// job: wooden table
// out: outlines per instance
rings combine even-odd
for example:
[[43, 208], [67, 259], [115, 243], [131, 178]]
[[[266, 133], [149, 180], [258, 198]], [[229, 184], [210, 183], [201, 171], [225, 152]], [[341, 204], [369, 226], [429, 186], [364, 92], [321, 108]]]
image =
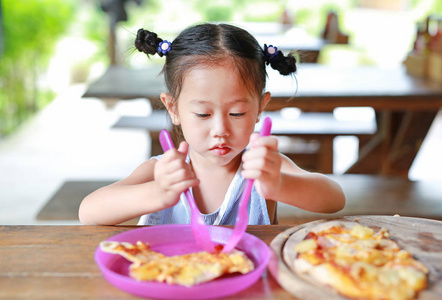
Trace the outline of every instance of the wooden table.
[[[377, 67], [365, 66], [342, 68], [318, 64], [299, 64], [296, 76], [297, 83], [291, 76], [282, 76], [270, 68], [266, 68], [269, 74], [267, 90], [272, 93], [272, 99], [265, 109], [272, 110], [278, 110], [284, 107], [297, 107], [305, 111], [331, 111], [337, 107], [372, 107], [376, 110], [402, 111], [406, 110], [417, 111], [434, 110], [442, 107], [442, 84], [407, 75], [404, 68], [382, 69]], [[146, 98], [152, 101], [159, 101], [159, 94], [166, 90], [162, 75], [158, 75], [163, 65], [153, 65], [150, 68], [132, 69], [124, 67], [112, 66], [96, 81], [89, 86], [83, 97], [93, 97], [105, 99], [123, 99]]]
[[[297, 76], [299, 88], [297, 93], [293, 94], [293, 90], [287, 78], [277, 80], [269, 85], [269, 89], [272, 93], [272, 100], [266, 109], [273, 110], [278, 110], [288, 106], [297, 107], [305, 111], [331, 111], [338, 107], [372, 107], [376, 112], [378, 132], [372, 139], [363, 142], [360, 146], [359, 157], [356, 163], [348, 169], [345, 173], [394, 175], [407, 178], [409, 170], [429, 129], [442, 105], [442, 84], [419, 78], [412, 77], [407, 74], [405, 68], [383, 69], [375, 67], [340, 68], [315, 65], [309, 65], [304, 68], [301, 67]], [[287, 101], [289, 95], [293, 96]]]
[[[116, 288], [107, 282], [102, 276], [94, 260], [94, 254], [99, 242], [119, 233], [135, 228], [130, 226], [0, 226], [0, 299], [140, 299]], [[226, 299], [295, 299], [278, 284], [268, 273], [264, 273], [261, 279], [249, 288]], [[269, 225], [267, 226], [249, 226], [246, 231], [264, 240], [268, 245], [277, 234], [293, 226], [281, 225]], [[303, 223], [298, 221], [294, 226]]]
[[[406, 72], [404, 68], [382, 69], [377, 67], [363, 66], [351, 68], [341, 68], [315, 64], [300, 64], [295, 81], [291, 76], [284, 77], [268, 67], [269, 78], [267, 88], [272, 94], [272, 98], [266, 110], [279, 110], [285, 107], [296, 107], [306, 111], [318, 111], [329, 112], [338, 107], [373, 107], [376, 112], [379, 132], [370, 141], [364, 141], [360, 151], [359, 160], [346, 173], [397, 175], [406, 178], [409, 170], [430, 127], [442, 103], [442, 85], [431, 81], [410, 76]], [[156, 66], [151, 68], [134, 70], [120, 67], [112, 67], [97, 81], [90, 86], [83, 97], [91, 97], [120, 99], [147, 98], [152, 102], [154, 107], [160, 107], [159, 94], [166, 90], [162, 76], [157, 76], [162, 66]]]

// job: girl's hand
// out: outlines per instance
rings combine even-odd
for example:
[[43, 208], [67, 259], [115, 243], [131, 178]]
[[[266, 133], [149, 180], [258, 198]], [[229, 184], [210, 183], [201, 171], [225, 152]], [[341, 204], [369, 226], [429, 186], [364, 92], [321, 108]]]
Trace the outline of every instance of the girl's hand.
[[272, 199], [272, 197], [279, 188], [281, 180], [281, 169], [282, 159], [278, 149], [278, 142], [275, 136], [259, 137], [259, 133], [252, 133], [250, 140], [250, 149], [244, 153], [242, 158], [243, 162], [243, 167], [242, 176], [251, 179], [255, 179], [255, 185], [259, 194], [266, 199]]
[[189, 146], [186, 142], [181, 142], [178, 149], [169, 149], [156, 164], [154, 170], [154, 177], [160, 189], [161, 199], [165, 208], [171, 207], [179, 201], [181, 193], [191, 187], [199, 185], [199, 181], [196, 177], [189, 164], [185, 162]]

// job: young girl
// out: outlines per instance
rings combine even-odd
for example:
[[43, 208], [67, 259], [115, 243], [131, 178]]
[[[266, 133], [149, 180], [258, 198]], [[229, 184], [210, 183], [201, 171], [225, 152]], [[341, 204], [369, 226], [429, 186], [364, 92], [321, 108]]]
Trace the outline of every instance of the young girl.
[[248, 32], [237, 27], [224, 24], [203, 24], [186, 29], [171, 43], [161, 40], [155, 33], [142, 29], [138, 31], [135, 43], [137, 49], [149, 55], [156, 54], [167, 57], [163, 72], [169, 93], [161, 93], [160, 97], [170, 115], [173, 124], [180, 127], [184, 138], [177, 149], [169, 150], [164, 154], [147, 160], [125, 179], [97, 190], [84, 199], [79, 210], [80, 221], [84, 224], [117, 224], [138, 217], [140, 225], [149, 225], [175, 223], [190, 223], [190, 212], [188, 204], [182, 195], [185, 190], [190, 188], [206, 223], [226, 225], [235, 223], [239, 200], [245, 184], [245, 179], [256, 179], [249, 204], [249, 224], [267, 224], [276, 223], [275, 214], [276, 202], [283, 202], [312, 212], [331, 213], [341, 210], [346, 202], [341, 187], [334, 181], [322, 174], [308, 172], [300, 168], [289, 159], [278, 152], [278, 142], [275, 136], [259, 137], [253, 130], [271, 96], [269, 92], [264, 92], [266, 81], [266, 64], [286, 75], [296, 72], [295, 58], [290, 55], [286, 57], [273, 46], [264, 46], [264, 50]]

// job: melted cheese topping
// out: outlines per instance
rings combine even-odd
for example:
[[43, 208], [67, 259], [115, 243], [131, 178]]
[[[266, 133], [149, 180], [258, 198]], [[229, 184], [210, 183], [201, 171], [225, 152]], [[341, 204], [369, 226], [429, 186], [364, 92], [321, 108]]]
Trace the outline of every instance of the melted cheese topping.
[[408, 251], [400, 249], [394, 241], [388, 239], [389, 233], [383, 228], [376, 234], [372, 228], [362, 226], [358, 224], [349, 229], [338, 226], [334, 226], [319, 232], [310, 232], [305, 239], [294, 248], [298, 253], [295, 263], [295, 269], [301, 273], [306, 273], [323, 284], [328, 285], [347, 297], [369, 299], [413, 299], [419, 290], [426, 288], [428, 269], [421, 263], [414, 259]]
[[178, 255], [169, 257], [151, 250], [148, 243], [137, 242], [136, 244], [113, 242], [100, 242], [101, 249], [105, 252], [118, 254], [133, 262], [129, 269], [129, 273], [132, 278], [142, 281], [155, 281], [181, 285], [190, 286], [215, 279], [225, 274], [240, 273], [244, 274], [254, 270], [254, 263], [241, 251], [235, 250], [228, 253], [209, 253], [204, 251], [182, 255]]

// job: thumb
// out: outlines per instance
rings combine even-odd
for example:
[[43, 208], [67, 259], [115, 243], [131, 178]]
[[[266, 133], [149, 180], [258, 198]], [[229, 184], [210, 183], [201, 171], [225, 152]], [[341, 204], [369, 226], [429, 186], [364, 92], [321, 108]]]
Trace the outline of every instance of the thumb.
[[257, 132], [251, 134], [249, 143], [252, 148], [254, 144], [258, 139], [259, 137], [259, 133], [255, 133]]
[[188, 155], [187, 154], [189, 147], [188, 143], [184, 141], [180, 143], [178, 149], [177, 148], [178, 152]]

